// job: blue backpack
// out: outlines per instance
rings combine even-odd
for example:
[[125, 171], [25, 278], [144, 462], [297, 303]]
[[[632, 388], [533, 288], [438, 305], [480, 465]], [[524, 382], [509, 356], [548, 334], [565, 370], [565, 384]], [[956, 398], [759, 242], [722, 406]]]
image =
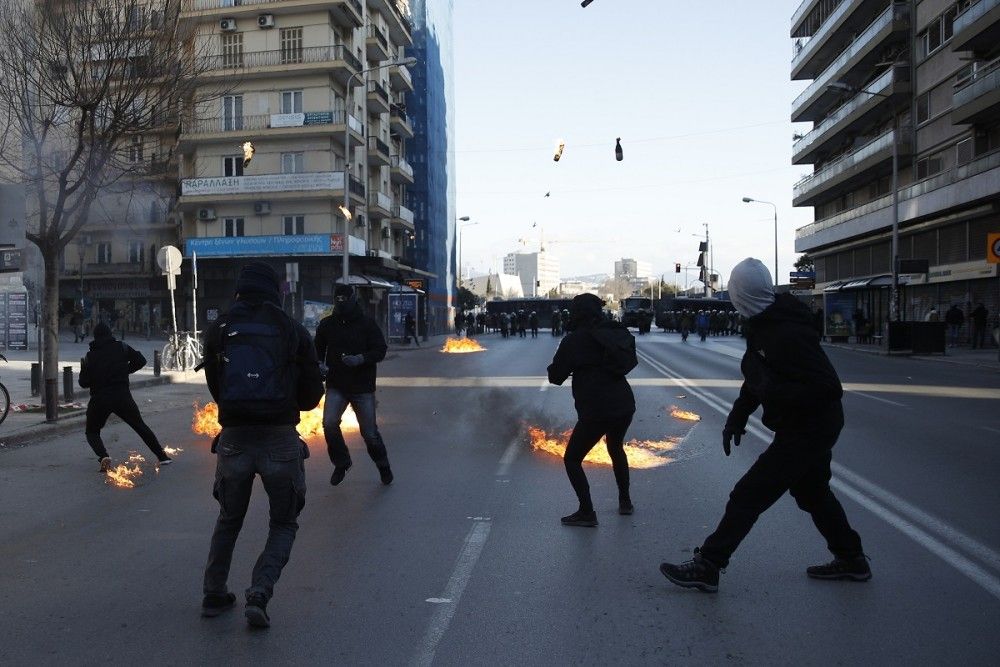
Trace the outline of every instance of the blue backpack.
[[[220, 409], [229, 412], [281, 413], [297, 407], [295, 365], [295, 353], [298, 343], [294, 327], [290, 326], [285, 313], [271, 304], [263, 304], [251, 312], [252, 319], [232, 318], [243, 314], [242, 309], [233, 308], [218, 326], [220, 358], [219, 395]], [[268, 311], [270, 322], [260, 321], [260, 310]]]

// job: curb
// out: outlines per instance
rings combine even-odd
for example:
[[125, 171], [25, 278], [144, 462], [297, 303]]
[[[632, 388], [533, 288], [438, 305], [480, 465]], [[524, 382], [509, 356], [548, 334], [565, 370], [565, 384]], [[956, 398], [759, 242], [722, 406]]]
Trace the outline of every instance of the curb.
[[[945, 355], [933, 355], [893, 354], [883, 351], [879, 347], [869, 348], [860, 348], [834, 343], [823, 343], [824, 347], [839, 349], [863, 354], [886, 357], [894, 357], [899, 358], [903, 357], [911, 359], [947, 363], [954, 365], [983, 367], [983, 362], [978, 360], [964, 360], [952, 358]], [[1000, 370], [986, 367], [986, 370]]]

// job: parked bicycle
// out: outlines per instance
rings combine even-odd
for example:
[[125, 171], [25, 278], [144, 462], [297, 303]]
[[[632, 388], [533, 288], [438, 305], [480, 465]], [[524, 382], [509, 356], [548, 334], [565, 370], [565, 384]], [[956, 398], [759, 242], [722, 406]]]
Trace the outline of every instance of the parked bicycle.
[[161, 356], [161, 365], [165, 370], [178, 371], [186, 371], [193, 370], [203, 356], [203, 352], [201, 342], [193, 332], [177, 332], [170, 335], [169, 339], [163, 349]]
[[[0, 423], [3, 423], [9, 413], [11, 405], [10, 395], [5, 385], [0, 381]], [[4, 362], [8, 362], [7, 358], [2, 354], [0, 354], [0, 359]]]

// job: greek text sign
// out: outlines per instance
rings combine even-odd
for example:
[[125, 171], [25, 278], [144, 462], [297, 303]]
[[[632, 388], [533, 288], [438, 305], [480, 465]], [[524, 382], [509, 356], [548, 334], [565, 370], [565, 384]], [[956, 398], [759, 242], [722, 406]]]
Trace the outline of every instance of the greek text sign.
[[[185, 256], [189, 257], [196, 252], [199, 257], [271, 256], [300, 255], [322, 255], [331, 253], [336, 247], [329, 234], [312, 234], [306, 235], [190, 238], [185, 241]], [[335, 236], [339, 245], [339, 235]]]
[[216, 177], [183, 179], [182, 184], [182, 196], [190, 196], [228, 194], [243, 194], [269, 192], [327, 190], [343, 190], [344, 172], [312, 172], [307, 173], [273, 174], [253, 176]]

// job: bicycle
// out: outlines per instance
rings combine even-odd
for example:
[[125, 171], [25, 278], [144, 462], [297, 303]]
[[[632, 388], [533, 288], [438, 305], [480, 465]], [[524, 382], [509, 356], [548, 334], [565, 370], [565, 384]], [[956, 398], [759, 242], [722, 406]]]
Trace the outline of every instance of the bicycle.
[[[9, 413], [11, 405], [10, 395], [5, 385], [0, 381], [0, 423], [3, 423]], [[0, 359], [4, 362], [8, 362], [7, 358], [2, 354], [0, 354]]]
[[202, 346], [200, 340], [190, 332], [176, 332], [171, 335], [161, 354], [161, 363], [164, 369], [185, 371], [192, 370], [203, 356]]

